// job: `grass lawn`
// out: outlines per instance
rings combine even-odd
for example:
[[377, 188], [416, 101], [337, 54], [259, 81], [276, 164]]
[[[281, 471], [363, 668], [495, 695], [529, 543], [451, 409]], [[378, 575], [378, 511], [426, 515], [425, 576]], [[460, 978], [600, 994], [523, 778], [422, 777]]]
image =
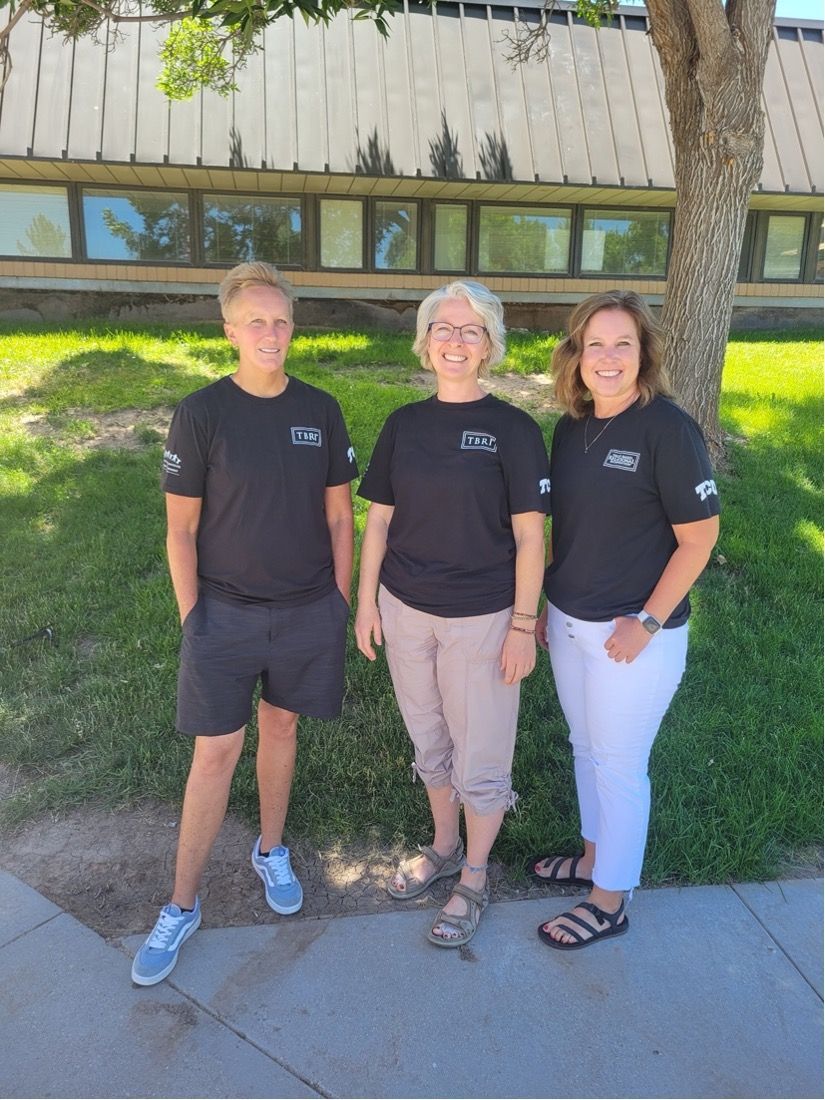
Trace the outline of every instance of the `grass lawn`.
[[[100, 798], [114, 804], [149, 796], [178, 801], [192, 747], [172, 731], [179, 629], [163, 554], [164, 526], [158, 474], [163, 438], [149, 426], [137, 431], [134, 449], [94, 448], [98, 414], [171, 407], [186, 394], [233, 369], [230, 348], [212, 325], [179, 330], [139, 327], [0, 330], [0, 491], [3, 549], [0, 564], [0, 760], [30, 781], [0, 805], [0, 820], [8, 825], [41, 811]], [[822, 344], [815, 333], [734, 336], [728, 348], [722, 407], [723, 424], [732, 437], [727, 470], [718, 477], [723, 505], [722, 537], [713, 561], [695, 592], [689, 671], [653, 750], [654, 801], [645, 881], [713, 882], [767, 877], [820, 841], [822, 818], [821, 745], [822, 623]], [[423, 788], [409, 782], [410, 747], [396, 708], [384, 661], [366, 663], [350, 640], [346, 708], [340, 721], [304, 721], [289, 825], [292, 835], [323, 840], [374, 835], [410, 843], [429, 841]], [[495, 853], [515, 866], [535, 849], [575, 847], [577, 822], [569, 748], [545, 661], [524, 687], [514, 774], [519, 808], [508, 816]], [[342, 406], [363, 468], [385, 416], [401, 403], [422, 397], [408, 335], [312, 333], [293, 340], [289, 372], [334, 393]], [[545, 370], [554, 338], [514, 334], [503, 370], [524, 374]], [[253, 730], [233, 784], [232, 806], [253, 821], [256, 814]], [[49, 624], [56, 644], [41, 640], [12, 644]], [[355, 521], [362, 531], [366, 507], [357, 500]], [[549, 444], [554, 417], [540, 418]]]

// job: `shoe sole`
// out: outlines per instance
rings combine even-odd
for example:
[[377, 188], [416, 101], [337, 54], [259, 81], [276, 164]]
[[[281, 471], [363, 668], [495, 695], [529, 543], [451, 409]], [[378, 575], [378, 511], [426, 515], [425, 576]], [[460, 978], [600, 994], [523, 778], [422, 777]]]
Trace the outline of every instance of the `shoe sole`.
[[180, 950], [185, 942], [197, 931], [201, 923], [202, 915], [199, 913], [196, 921], [192, 923], [184, 935], [179, 945], [176, 953], [170, 964], [162, 971], [151, 977], [135, 973], [135, 964], [133, 963], [131, 977], [134, 984], [145, 987], [157, 984], [166, 978], [176, 966], [178, 959]]
[[[265, 888], [265, 899], [269, 907], [274, 911], [280, 915], [291, 915], [298, 912], [302, 908], [303, 902], [303, 891], [301, 891], [301, 896], [297, 904], [288, 907], [279, 905], [271, 900]], [[252, 866], [255, 872], [261, 879], [266, 887], [266, 878], [261, 869], [257, 866], [253, 855], [251, 860]]]

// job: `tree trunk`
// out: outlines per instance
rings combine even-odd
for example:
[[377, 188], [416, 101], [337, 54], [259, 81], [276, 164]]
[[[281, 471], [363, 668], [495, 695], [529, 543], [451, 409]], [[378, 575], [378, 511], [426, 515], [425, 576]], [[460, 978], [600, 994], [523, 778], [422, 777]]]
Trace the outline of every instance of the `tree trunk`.
[[776, 0], [729, 0], [725, 7], [717, 0], [648, 0], [652, 37], [662, 65], [674, 147], [677, 202], [673, 241], [662, 318], [665, 335], [665, 361], [680, 401], [702, 427], [714, 459], [722, 458], [723, 441], [719, 418], [719, 394], [741, 248], [750, 195], [761, 173], [764, 132], [761, 92]]

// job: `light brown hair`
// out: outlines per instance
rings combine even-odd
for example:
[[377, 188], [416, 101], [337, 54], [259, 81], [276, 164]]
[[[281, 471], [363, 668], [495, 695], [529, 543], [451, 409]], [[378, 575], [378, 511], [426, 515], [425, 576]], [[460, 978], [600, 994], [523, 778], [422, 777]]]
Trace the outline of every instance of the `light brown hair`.
[[296, 296], [293, 287], [273, 265], [260, 261], [241, 263], [230, 270], [221, 281], [218, 291], [218, 298], [224, 320], [228, 322], [232, 303], [238, 294], [250, 287], [259, 286], [271, 287], [281, 292], [287, 300], [290, 322], [293, 318], [293, 305]]
[[662, 362], [663, 348], [663, 336], [661, 328], [644, 300], [634, 291], [617, 289], [592, 295], [578, 304], [571, 314], [568, 324], [568, 335], [556, 345], [551, 358], [551, 369], [555, 377], [555, 402], [573, 418], [578, 419], [592, 411], [592, 399], [582, 379], [579, 365], [583, 347], [585, 328], [594, 315], [603, 310], [622, 310], [633, 317], [640, 343], [640, 365], [637, 383], [640, 394], [640, 406], [646, 405], [658, 395], [671, 396], [670, 382]]

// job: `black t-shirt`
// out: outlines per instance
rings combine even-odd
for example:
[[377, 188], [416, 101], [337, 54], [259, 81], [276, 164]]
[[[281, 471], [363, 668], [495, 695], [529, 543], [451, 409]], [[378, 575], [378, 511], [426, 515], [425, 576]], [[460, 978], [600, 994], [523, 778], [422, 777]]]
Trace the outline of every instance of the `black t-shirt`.
[[[703, 435], [695, 420], [671, 401], [659, 396], [644, 408], [635, 403], [606, 427], [608, 419], [562, 417], [556, 427], [551, 450], [552, 561], [545, 574], [545, 591], [550, 601], [564, 612], [586, 621], [605, 621], [642, 610], [677, 545], [671, 526], [693, 522], [720, 514], [719, 498]], [[670, 628], [682, 625], [689, 617], [690, 605], [686, 595], [665, 624]], [[585, 454], [585, 429], [590, 447]]]
[[324, 512], [325, 487], [347, 483], [357, 475], [355, 458], [339, 406], [332, 396], [293, 377], [278, 397], [260, 398], [244, 391], [228, 376], [184, 398], [175, 411], [164, 453], [162, 479], [164, 492], [203, 499], [197, 539], [198, 573], [201, 589], [230, 601], [290, 606], [310, 603], [331, 591], [334, 581], [330, 536]]
[[443, 402], [434, 397], [402, 407], [390, 415], [381, 432], [358, 493], [369, 501], [394, 506], [380, 580], [391, 593], [414, 609], [446, 617], [461, 617], [492, 613], [512, 605], [515, 592], [515, 545], [510, 516], [517, 513], [549, 511], [549, 469], [546, 448], [538, 425], [524, 412], [490, 395], [466, 404]]

